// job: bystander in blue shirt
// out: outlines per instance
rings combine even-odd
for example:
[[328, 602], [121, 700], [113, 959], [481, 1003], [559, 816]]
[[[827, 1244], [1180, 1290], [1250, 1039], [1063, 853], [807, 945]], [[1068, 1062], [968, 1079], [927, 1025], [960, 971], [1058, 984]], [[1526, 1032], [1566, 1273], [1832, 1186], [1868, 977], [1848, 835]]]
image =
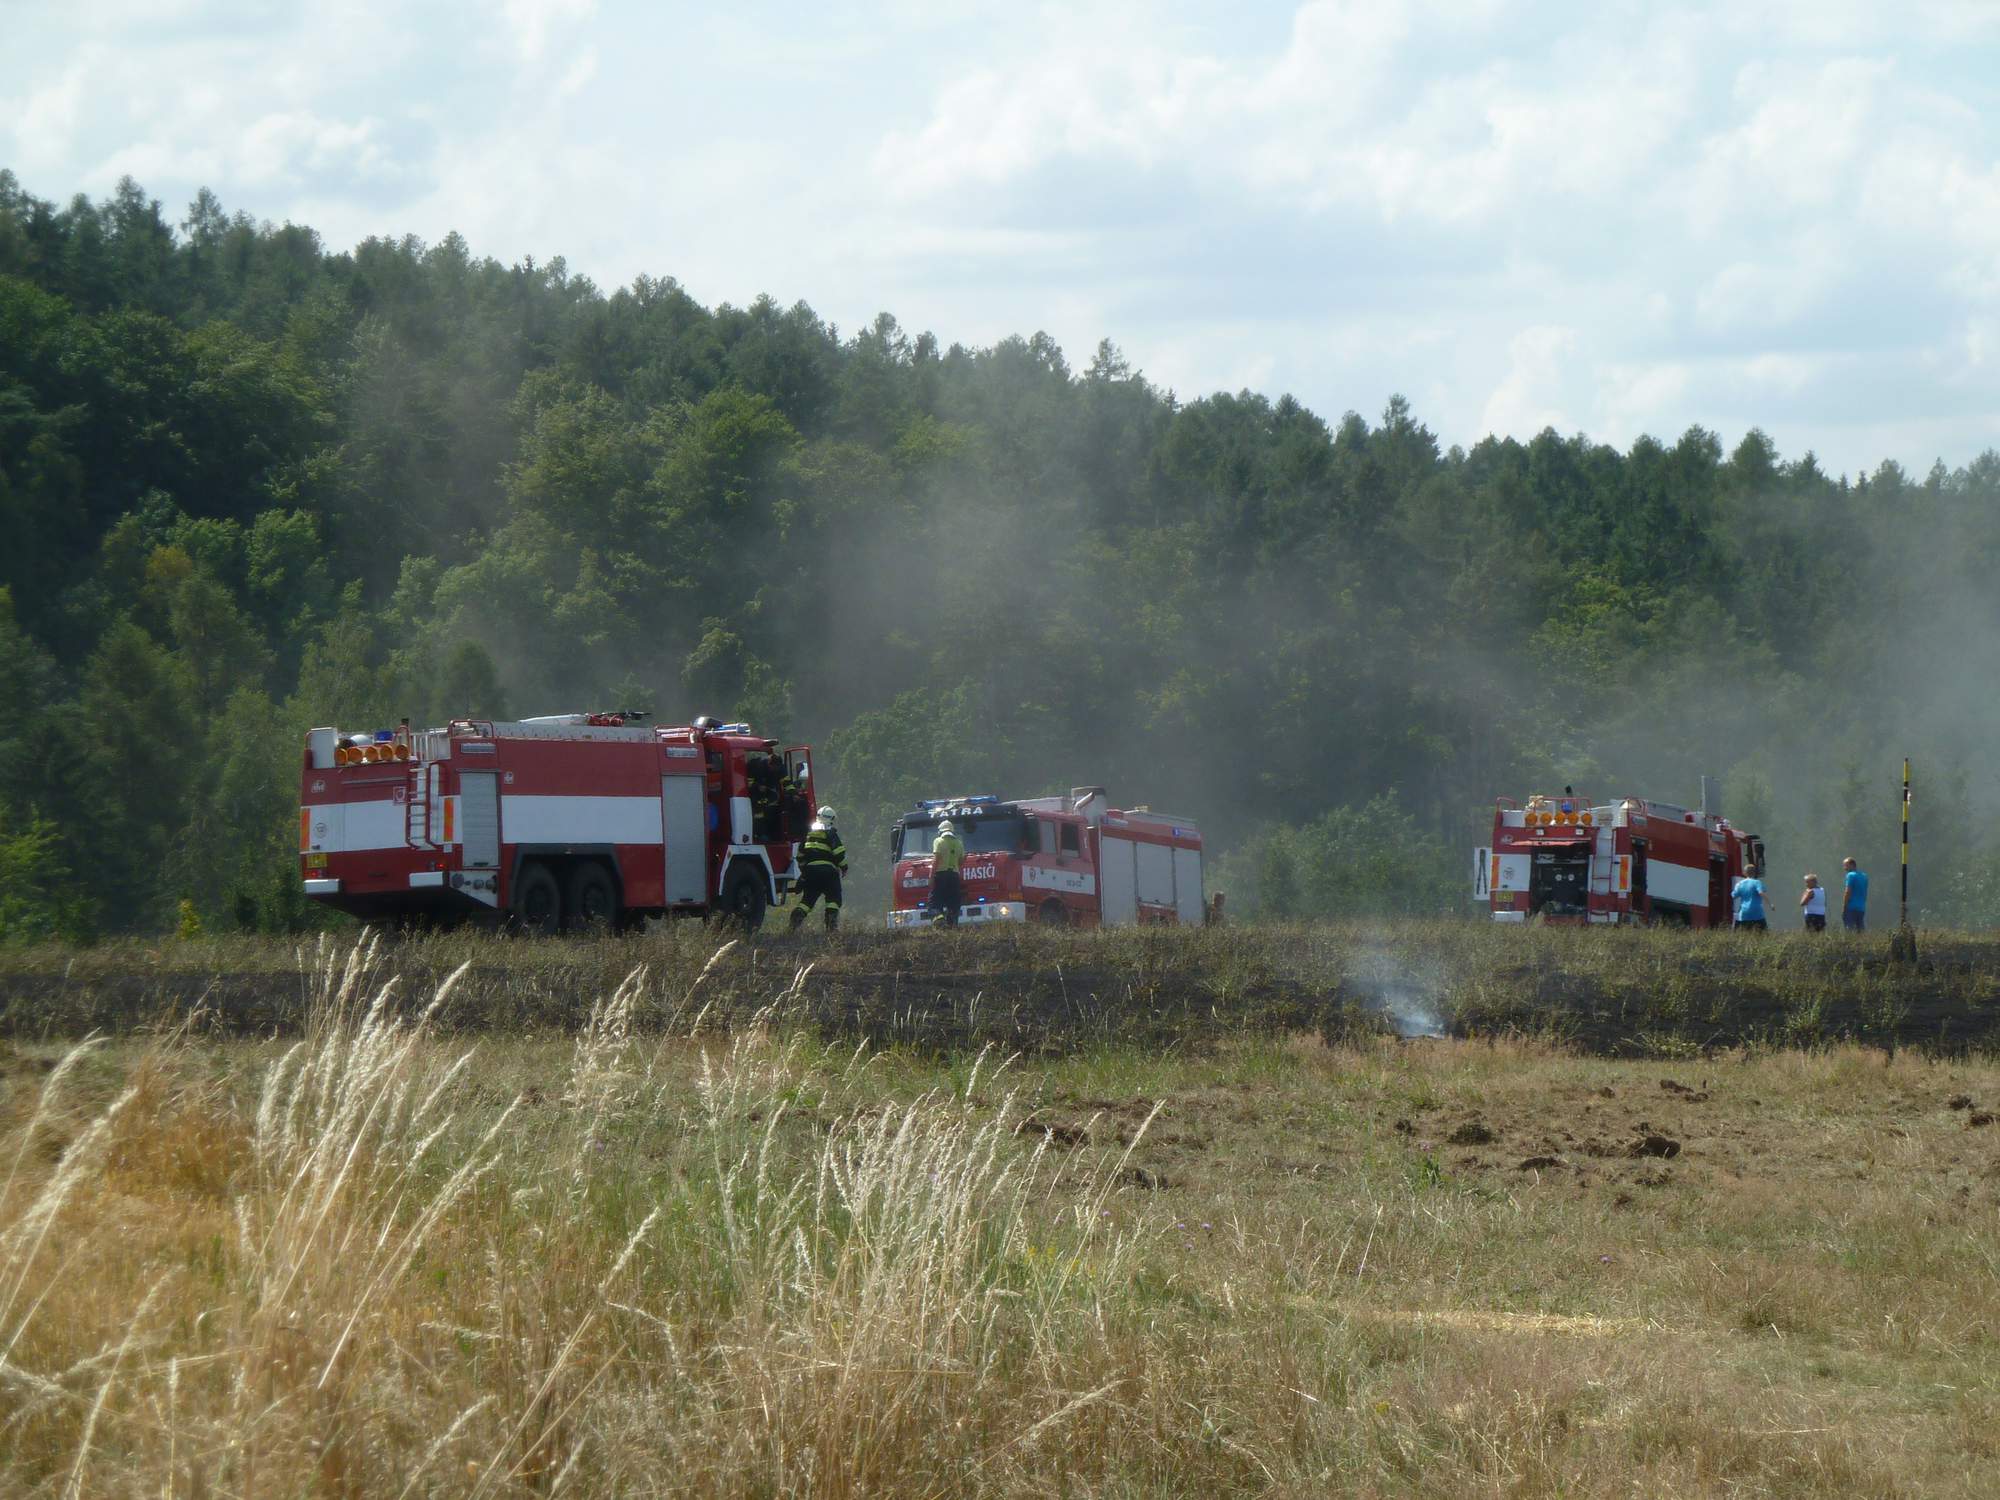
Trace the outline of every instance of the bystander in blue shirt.
[[1869, 879], [1868, 875], [1857, 867], [1856, 861], [1851, 857], [1843, 861], [1845, 867], [1842, 914], [1843, 926], [1851, 931], [1864, 931]]
[[1742, 878], [1735, 882], [1731, 893], [1735, 908], [1735, 925], [1740, 928], [1759, 930], [1766, 929], [1768, 925], [1764, 905], [1765, 888], [1761, 880], [1757, 879], [1754, 867], [1749, 867]]

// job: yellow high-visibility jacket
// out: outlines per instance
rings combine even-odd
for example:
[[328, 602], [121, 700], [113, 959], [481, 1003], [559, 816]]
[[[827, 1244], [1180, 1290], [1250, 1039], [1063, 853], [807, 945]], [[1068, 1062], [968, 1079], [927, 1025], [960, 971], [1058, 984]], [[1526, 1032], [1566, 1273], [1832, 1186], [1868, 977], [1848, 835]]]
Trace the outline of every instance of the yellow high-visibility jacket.
[[934, 872], [950, 871], [957, 872], [961, 866], [964, 854], [963, 842], [954, 834], [940, 834], [934, 842], [931, 852]]

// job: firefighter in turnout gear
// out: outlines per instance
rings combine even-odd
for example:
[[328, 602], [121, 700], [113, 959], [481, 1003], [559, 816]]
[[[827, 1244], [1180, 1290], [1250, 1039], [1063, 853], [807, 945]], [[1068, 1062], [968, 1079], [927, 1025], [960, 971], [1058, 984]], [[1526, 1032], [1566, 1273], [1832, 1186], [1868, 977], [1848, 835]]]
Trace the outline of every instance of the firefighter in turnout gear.
[[848, 867], [843, 843], [837, 829], [834, 809], [821, 806], [798, 856], [801, 873], [801, 900], [791, 913], [790, 926], [794, 932], [804, 924], [809, 908], [824, 897], [825, 927], [829, 932], [837, 928], [842, 901], [842, 878]]
[[933, 923], [954, 928], [958, 925], [963, 898], [960, 872], [965, 850], [951, 820], [941, 821], [931, 852], [933, 862], [930, 901]]
[[775, 755], [751, 756], [746, 772], [752, 812], [752, 834], [759, 842], [777, 839], [780, 804], [781, 773]]

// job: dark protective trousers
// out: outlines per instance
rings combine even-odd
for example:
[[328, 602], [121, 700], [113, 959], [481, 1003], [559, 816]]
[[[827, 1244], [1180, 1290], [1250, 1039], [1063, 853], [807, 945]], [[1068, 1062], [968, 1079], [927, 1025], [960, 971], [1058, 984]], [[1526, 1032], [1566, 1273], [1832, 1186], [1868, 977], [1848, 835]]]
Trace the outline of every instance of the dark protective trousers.
[[802, 867], [800, 888], [800, 904], [793, 909], [790, 921], [794, 929], [802, 925], [810, 908], [823, 897], [825, 903], [825, 926], [829, 931], [837, 927], [842, 903], [842, 881], [837, 867], [823, 863], [813, 863]]
[[962, 903], [962, 885], [959, 872], [952, 870], [934, 872], [930, 889], [929, 905], [934, 922], [941, 920], [946, 927], [954, 927], [958, 925]]

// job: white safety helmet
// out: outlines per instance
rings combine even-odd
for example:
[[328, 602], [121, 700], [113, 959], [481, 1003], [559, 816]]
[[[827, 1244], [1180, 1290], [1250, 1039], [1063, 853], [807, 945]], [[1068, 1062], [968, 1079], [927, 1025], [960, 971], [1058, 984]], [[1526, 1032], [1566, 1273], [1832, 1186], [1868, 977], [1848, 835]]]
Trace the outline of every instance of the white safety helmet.
[[940, 835], [955, 835], [956, 831], [954, 825], [951, 820], [947, 818], [941, 821], [939, 825], [939, 831]]
[[824, 825], [831, 826], [838, 822], [835, 812], [831, 807], [823, 806], [818, 808], [816, 816], [818, 821]]

